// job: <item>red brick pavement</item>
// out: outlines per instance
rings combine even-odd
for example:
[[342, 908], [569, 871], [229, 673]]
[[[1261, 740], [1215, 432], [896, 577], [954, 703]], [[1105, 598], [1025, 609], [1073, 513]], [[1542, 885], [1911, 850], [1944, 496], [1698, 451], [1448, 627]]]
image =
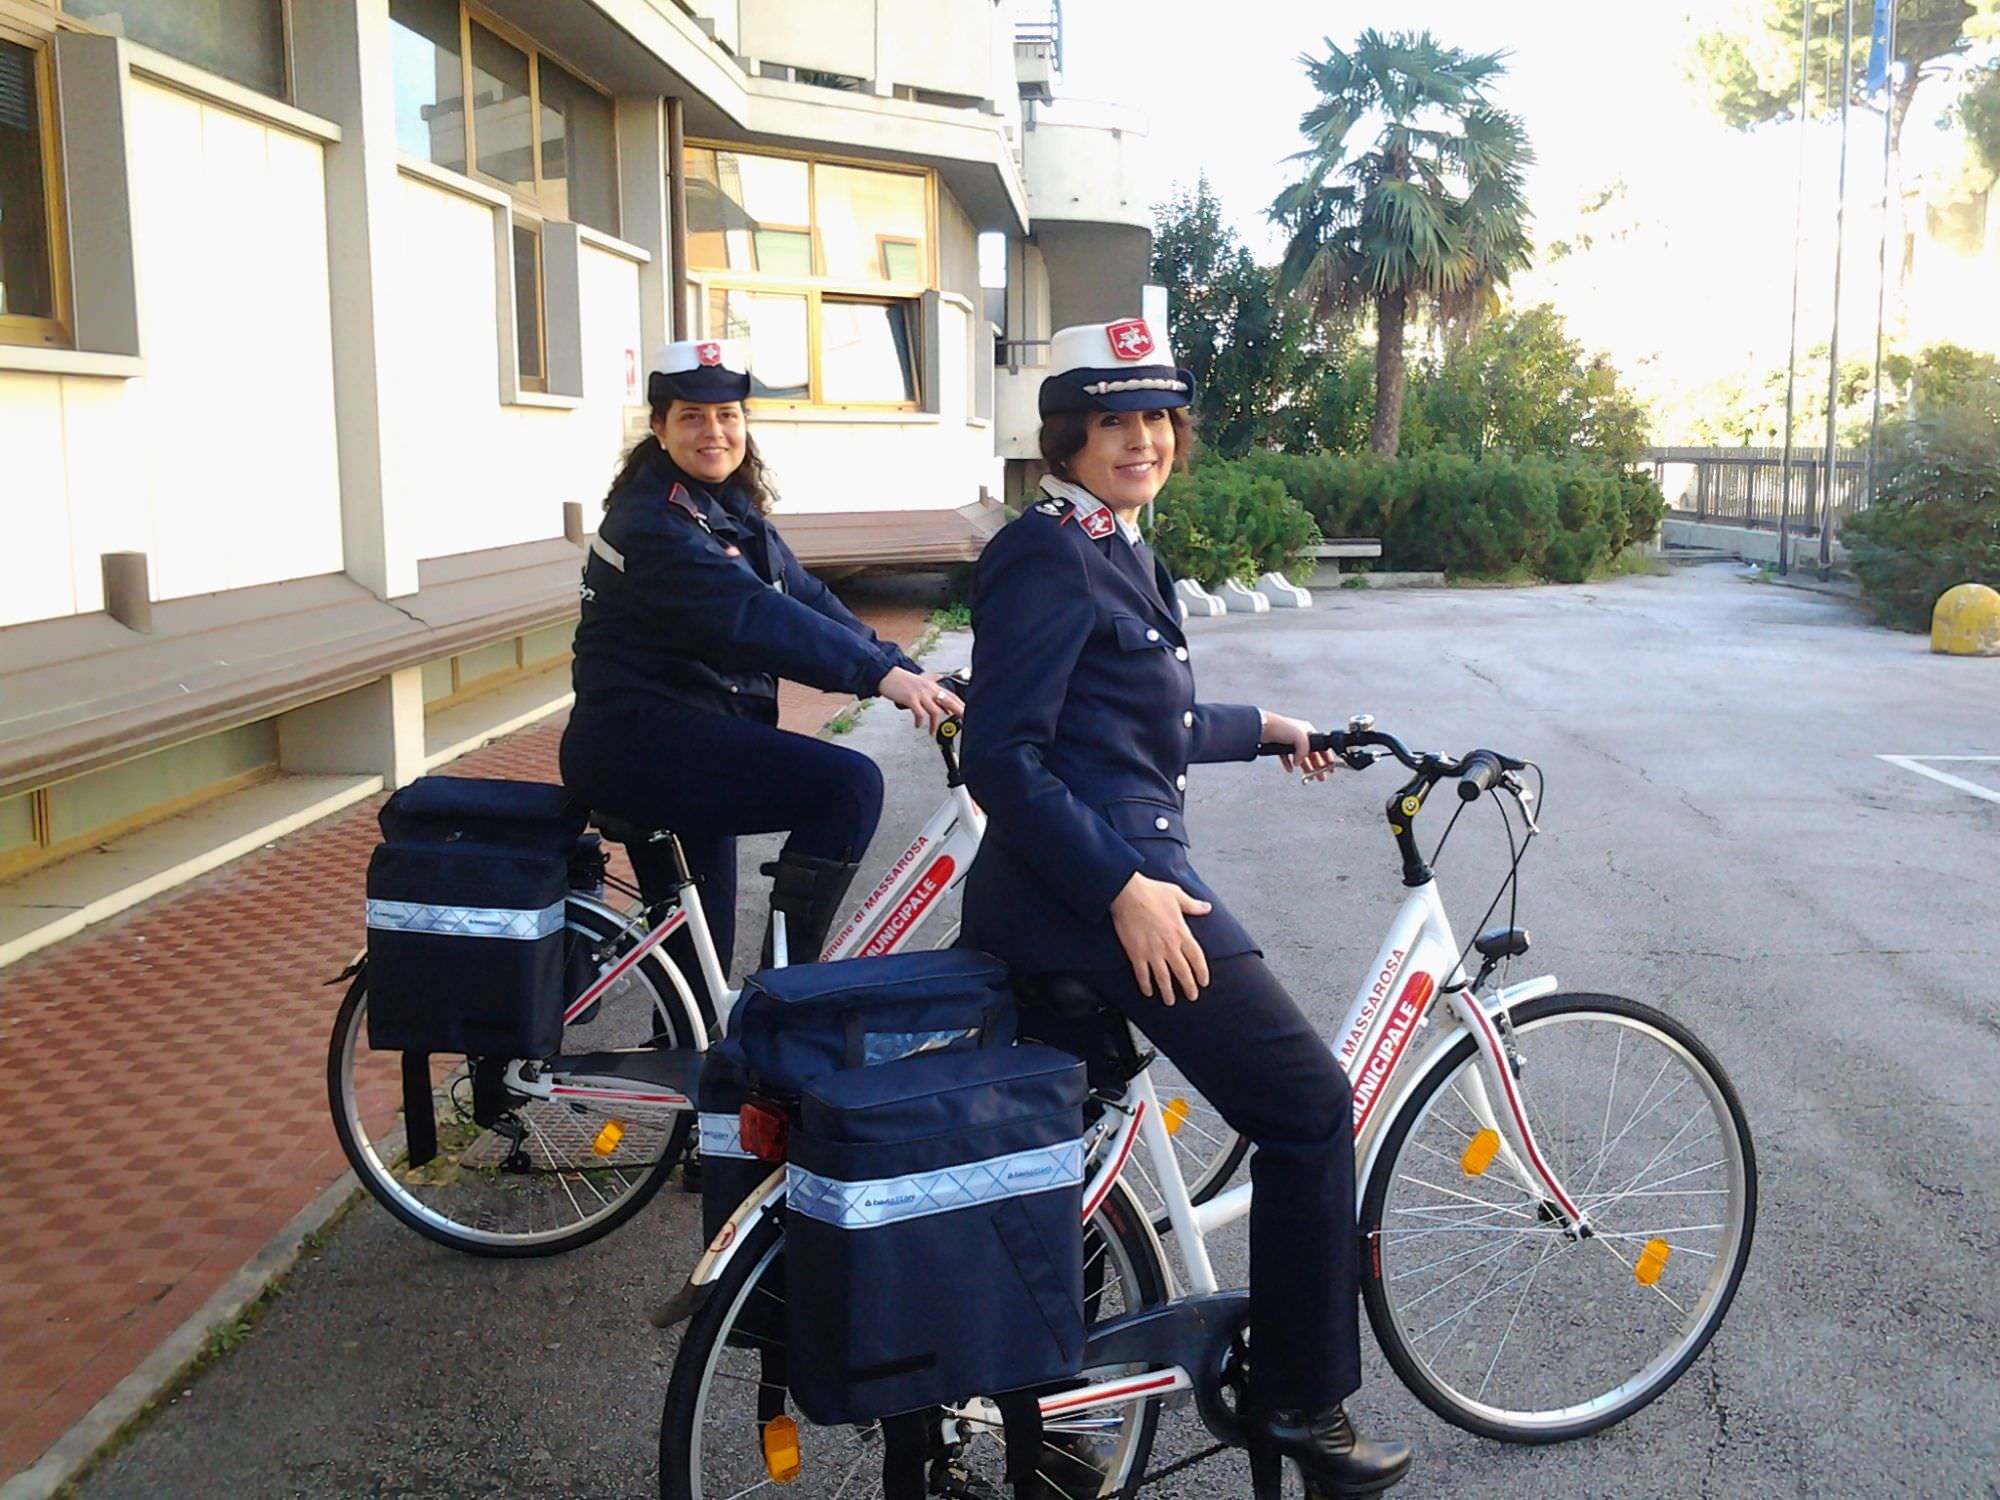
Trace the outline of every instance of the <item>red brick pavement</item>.
[[[377, 797], [3, 971], [0, 989], [0, 1197], [5, 1217], [0, 1264], [0, 1481], [33, 1463], [346, 1169], [328, 1119], [323, 1071], [330, 1022], [342, 991], [323, 987], [362, 944], [361, 879], [376, 832]], [[453, 765], [453, 774], [555, 780], [561, 716], [477, 751]], [[788, 687], [780, 700], [785, 726], [816, 733], [845, 700]], [[875, 629], [908, 645], [922, 627], [925, 610], [907, 605], [865, 611]]]

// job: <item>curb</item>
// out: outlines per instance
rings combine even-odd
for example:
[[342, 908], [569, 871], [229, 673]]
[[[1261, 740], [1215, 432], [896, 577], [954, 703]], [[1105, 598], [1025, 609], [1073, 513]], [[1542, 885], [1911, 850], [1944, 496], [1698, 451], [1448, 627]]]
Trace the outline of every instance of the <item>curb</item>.
[[349, 1170], [319, 1194], [130, 1373], [50, 1446], [34, 1464], [0, 1485], [0, 1500], [50, 1500], [94, 1462], [105, 1446], [143, 1416], [203, 1352], [211, 1331], [235, 1321], [296, 1264], [308, 1240], [339, 1216], [363, 1188]]

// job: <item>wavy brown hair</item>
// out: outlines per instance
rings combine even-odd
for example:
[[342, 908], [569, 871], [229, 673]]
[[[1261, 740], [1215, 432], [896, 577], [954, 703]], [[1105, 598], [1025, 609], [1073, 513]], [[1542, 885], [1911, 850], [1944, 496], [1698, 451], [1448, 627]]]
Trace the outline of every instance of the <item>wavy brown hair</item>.
[[[1068, 463], [1086, 446], [1091, 423], [1105, 412], [1060, 412], [1049, 414], [1042, 419], [1038, 437], [1043, 462], [1054, 476], [1067, 482], [1074, 482]], [[1174, 471], [1185, 473], [1191, 462], [1195, 445], [1194, 426], [1187, 407], [1165, 407], [1175, 435]]]
[[[722, 483], [722, 487], [739, 486], [747, 492], [759, 515], [769, 514], [778, 497], [775, 485], [749, 430], [745, 412], [745, 455], [743, 461]], [[628, 453], [604, 500], [604, 507], [608, 510], [620, 493], [636, 480], [654, 460], [665, 452], [657, 437], [650, 431]], [[651, 405], [650, 423], [656, 425], [664, 422], [674, 402], [670, 399]]]

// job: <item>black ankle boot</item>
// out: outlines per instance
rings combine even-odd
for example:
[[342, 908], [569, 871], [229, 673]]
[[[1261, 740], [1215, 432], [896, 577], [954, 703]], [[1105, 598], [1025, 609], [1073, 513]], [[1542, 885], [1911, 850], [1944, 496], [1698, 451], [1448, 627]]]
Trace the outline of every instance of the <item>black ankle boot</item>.
[[1280, 1492], [1282, 1458], [1291, 1458], [1298, 1467], [1308, 1500], [1335, 1500], [1374, 1495], [1402, 1480], [1410, 1463], [1410, 1449], [1404, 1443], [1381, 1443], [1359, 1438], [1340, 1404], [1315, 1414], [1283, 1409], [1250, 1421], [1248, 1443], [1256, 1497], [1275, 1500]]
[[[844, 897], [859, 867], [855, 864], [784, 851], [776, 862], [762, 867], [764, 873], [773, 876], [772, 910], [785, 916], [788, 962], [795, 964], [817, 961], [830, 927], [840, 914]], [[773, 960], [773, 924], [767, 923], [760, 965], [768, 968]]]

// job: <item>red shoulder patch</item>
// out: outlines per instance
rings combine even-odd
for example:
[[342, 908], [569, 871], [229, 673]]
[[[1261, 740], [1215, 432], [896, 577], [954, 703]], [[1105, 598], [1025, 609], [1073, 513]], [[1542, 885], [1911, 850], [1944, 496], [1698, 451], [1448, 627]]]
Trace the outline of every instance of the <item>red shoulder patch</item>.
[[1095, 540], [1102, 539], [1111, 535], [1116, 525], [1115, 518], [1110, 510], [1101, 508], [1091, 512], [1083, 517], [1081, 524], [1085, 534]]

